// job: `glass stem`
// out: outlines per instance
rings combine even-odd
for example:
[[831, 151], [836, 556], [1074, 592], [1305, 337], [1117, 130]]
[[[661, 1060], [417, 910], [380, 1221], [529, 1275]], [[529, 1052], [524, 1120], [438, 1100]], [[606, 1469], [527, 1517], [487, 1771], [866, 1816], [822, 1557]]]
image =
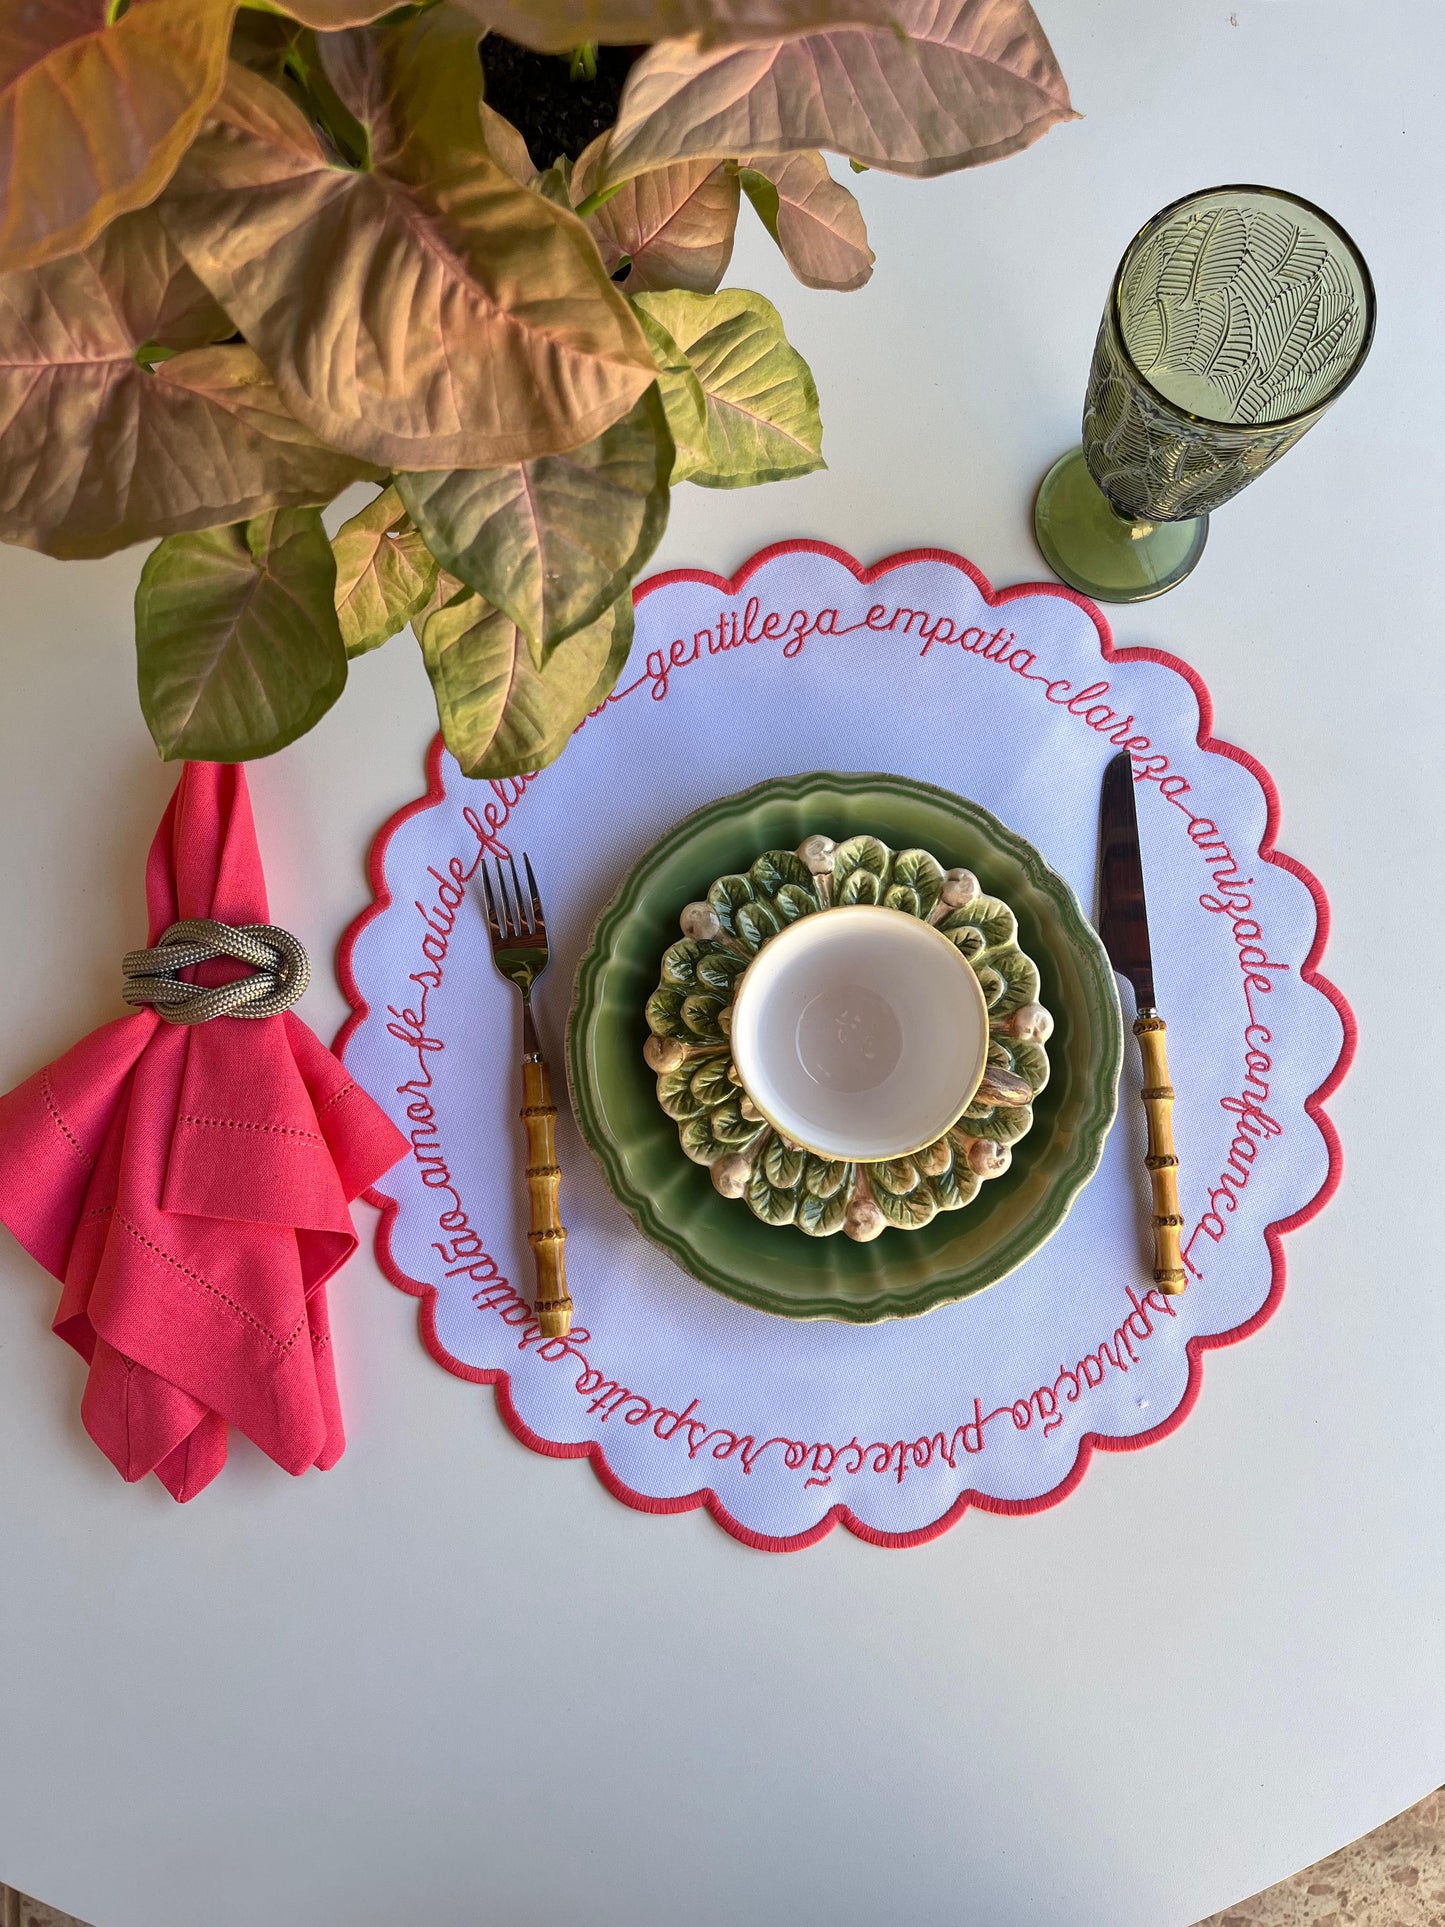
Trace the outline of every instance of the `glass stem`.
[[1112, 518], [1126, 528], [1133, 539], [1142, 539], [1152, 534], [1159, 524], [1145, 520], [1124, 509], [1120, 508], [1103, 488], [1099, 486], [1099, 492], [1102, 496]]

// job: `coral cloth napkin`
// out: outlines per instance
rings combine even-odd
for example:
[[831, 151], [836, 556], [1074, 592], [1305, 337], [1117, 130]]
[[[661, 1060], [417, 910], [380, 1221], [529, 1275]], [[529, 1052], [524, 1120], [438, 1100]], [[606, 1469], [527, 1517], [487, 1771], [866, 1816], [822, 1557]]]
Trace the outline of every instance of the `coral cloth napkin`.
[[[345, 1446], [331, 1351], [325, 1282], [356, 1247], [348, 1204], [407, 1149], [396, 1128], [295, 1014], [172, 1025], [147, 1008], [106, 1025], [0, 1100], [0, 1220], [64, 1286], [52, 1328], [90, 1364], [81, 1415], [89, 1434], [128, 1482], [154, 1471], [179, 1502], [195, 1496], [223, 1467], [230, 1424], [292, 1474], [335, 1463]], [[188, 763], [152, 844], [146, 878], [150, 945], [179, 919], [209, 917], [237, 925], [268, 921], [267, 899], [244, 773], [239, 766]], [[236, 965], [201, 965], [202, 981], [224, 981]]]

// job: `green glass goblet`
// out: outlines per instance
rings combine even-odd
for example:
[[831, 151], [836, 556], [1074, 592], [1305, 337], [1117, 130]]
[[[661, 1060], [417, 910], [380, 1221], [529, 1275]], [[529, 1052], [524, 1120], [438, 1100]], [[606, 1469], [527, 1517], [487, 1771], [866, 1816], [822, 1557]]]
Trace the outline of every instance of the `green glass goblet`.
[[1062, 457], [1046, 475], [1035, 504], [1036, 539], [1058, 576], [1098, 601], [1133, 602], [1163, 593], [1189, 574], [1204, 549], [1211, 512], [1244, 488], [1300, 439], [1353, 379], [1367, 355], [1374, 329], [1375, 294], [1366, 264], [1349, 236], [1323, 210], [1280, 190], [1237, 184], [1194, 193], [1161, 210], [1134, 238], [1118, 267], [1097, 340], [1085, 400], [1082, 447]]

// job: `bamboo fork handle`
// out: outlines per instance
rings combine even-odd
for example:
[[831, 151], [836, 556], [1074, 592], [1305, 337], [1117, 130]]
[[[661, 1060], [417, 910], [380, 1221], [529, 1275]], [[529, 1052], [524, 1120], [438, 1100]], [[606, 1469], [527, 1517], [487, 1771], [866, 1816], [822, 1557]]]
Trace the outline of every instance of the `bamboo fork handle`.
[[569, 1331], [573, 1306], [567, 1289], [565, 1269], [565, 1231], [559, 1212], [560, 1167], [557, 1162], [555, 1128], [557, 1112], [552, 1100], [549, 1068], [542, 1056], [528, 1053], [523, 1059], [523, 1117], [528, 1147], [526, 1178], [529, 1196], [530, 1226], [528, 1236], [535, 1262], [536, 1280], [535, 1309], [543, 1338], [564, 1336]]
[[1154, 1278], [1157, 1288], [1168, 1295], [1183, 1292], [1186, 1282], [1180, 1249], [1183, 1222], [1179, 1207], [1177, 1180], [1178, 1159], [1175, 1151], [1172, 1120], [1174, 1093], [1169, 1076], [1166, 1049], [1166, 1023], [1156, 1012], [1139, 1015], [1133, 1028], [1139, 1040], [1144, 1072], [1142, 1094], [1147, 1117], [1147, 1165], [1151, 1180], [1155, 1261]]

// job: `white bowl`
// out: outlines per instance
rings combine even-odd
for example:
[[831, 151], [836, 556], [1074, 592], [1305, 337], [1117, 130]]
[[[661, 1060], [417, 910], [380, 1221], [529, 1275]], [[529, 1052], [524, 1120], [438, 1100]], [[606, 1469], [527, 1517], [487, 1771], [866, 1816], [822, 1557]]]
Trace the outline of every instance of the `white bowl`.
[[805, 916], [768, 941], [742, 976], [733, 1007], [730, 1039], [735, 1068], [752, 1103], [784, 1137], [827, 1158], [874, 1161], [910, 1155], [944, 1135], [968, 1106], [984, 1073], [988, 1038], [987, 1010], [978, 980], [958, 949], [932, 926], [905, 912], [879, 906], [842, 906]]

